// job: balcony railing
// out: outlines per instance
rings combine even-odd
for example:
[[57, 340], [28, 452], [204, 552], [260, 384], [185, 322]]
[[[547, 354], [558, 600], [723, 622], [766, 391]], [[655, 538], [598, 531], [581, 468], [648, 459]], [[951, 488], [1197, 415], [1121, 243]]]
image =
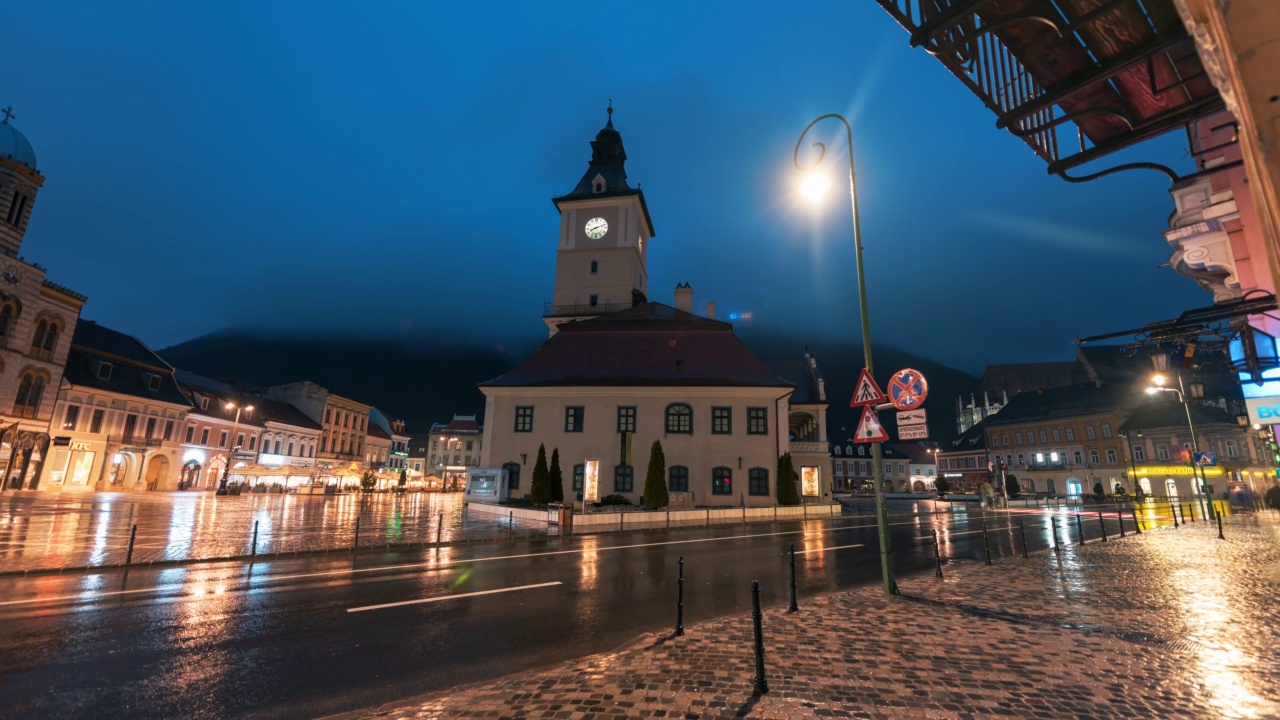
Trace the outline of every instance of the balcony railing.
[[163, 441], [159, 438], [148, 438], [144, 436], [132, 435], [108, 435], [107, 440], [108, 444], [125, 445], [152, 447], [160, 447]]
[[550, 303], [545, 303], [543, 317], [557, 317], [590, 316], [601, 315], [621, 311], [633, 306], [628, 303], [618, 303], [587, 305], [576, 304], [572, 305], [554, 305]]

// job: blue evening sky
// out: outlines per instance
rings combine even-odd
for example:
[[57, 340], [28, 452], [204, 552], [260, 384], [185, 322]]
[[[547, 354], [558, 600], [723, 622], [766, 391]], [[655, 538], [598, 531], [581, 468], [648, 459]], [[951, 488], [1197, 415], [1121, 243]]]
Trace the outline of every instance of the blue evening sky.
[[[1143, 324], [1211, 303], [1211, 297], [1161, 264], [1169, 254], [1161, 235], [1172, 207], [1163, 175], [1129, 172], [1079, 186], [1055, 179], [1021, 141], [994, 127], [994, 116], [871, 0], [827, 2], [463, 3], [410, 2], [22, 3], [5, 9], [7, 72], [0, 98], [34, 146], [45, 181], [23, 254], [50, 268], [50, 278], [91, 296], [84, 314], [162, 346], [230, 326], [306, 335], [407, 337], [500, 344], [540, 336], [542, 303], [550, 298], [559, 218], [549, 198], [567, 192], [583, 173], [609, 97], [628, 152], [629, 179], [642, 183], [657, 232], [651, 251], [650, 299], [671, 303], [676, 282], [691, 282], [697, 304], [714, 299], [721, 313], [751, 311], [754, 326], [849, 338], [856, 334], [857, 308], [848, 196], [838, 191], [818, 211], [797, 202], [791, 151], [804, 125], [823, 112], [843, 112], [853, 121], [875, 337], [973, 372], [986, 363], [1070, 358], [1073, 337]], [[1182, 137], [1174, 133], [1125, 156], [1188, 166]], [[837, 179], [844, 172], [842, 143], [828, 161]]]

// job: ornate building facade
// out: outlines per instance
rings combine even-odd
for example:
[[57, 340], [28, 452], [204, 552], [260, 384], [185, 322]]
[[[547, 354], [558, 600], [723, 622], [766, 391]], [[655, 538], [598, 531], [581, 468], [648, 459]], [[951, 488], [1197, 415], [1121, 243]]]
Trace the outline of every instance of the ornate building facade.
[[0, 489], [33, 489], [39, 486], [41, 474], [53, 441], [49, 432], [72, 338], [86, 297], [46, 279], [46, 269], [20, 256], [37, 196], [46, 178], [38, 171], [35, 154], [29, 142], [10, 122], [13, 113], [6, 108], [0, 121]]

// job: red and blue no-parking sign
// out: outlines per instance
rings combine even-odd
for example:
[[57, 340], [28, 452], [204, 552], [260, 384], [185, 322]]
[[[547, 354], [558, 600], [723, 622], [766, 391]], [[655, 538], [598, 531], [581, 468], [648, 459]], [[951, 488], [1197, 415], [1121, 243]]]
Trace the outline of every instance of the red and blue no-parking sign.
[[928, 389], [927, 382], [923, 374], [916, 370], [908, 368], [894, 374], [887, 385], [887, 394], [892, 405], [899, 410], [909, 410], [919, 408], [927, 397]]

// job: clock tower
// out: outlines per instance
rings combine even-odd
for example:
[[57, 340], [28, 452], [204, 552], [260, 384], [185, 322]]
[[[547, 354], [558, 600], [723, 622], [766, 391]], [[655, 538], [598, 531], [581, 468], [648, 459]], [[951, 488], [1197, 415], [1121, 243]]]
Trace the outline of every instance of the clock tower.
[[587, 171], [570, 193], [553, 199], [561, 217], [553, 297], [544, 309], [544, 319], [552, 336], [562, 323], [614, 312], [646, 302], [648, 245], [654, 233], [642, 190], [628, 186], [624, 165], [626, 156], [620, 135], [612, 123], [612, 108], [610, 104], [608, 122], [591, 143], [592, 155]]

